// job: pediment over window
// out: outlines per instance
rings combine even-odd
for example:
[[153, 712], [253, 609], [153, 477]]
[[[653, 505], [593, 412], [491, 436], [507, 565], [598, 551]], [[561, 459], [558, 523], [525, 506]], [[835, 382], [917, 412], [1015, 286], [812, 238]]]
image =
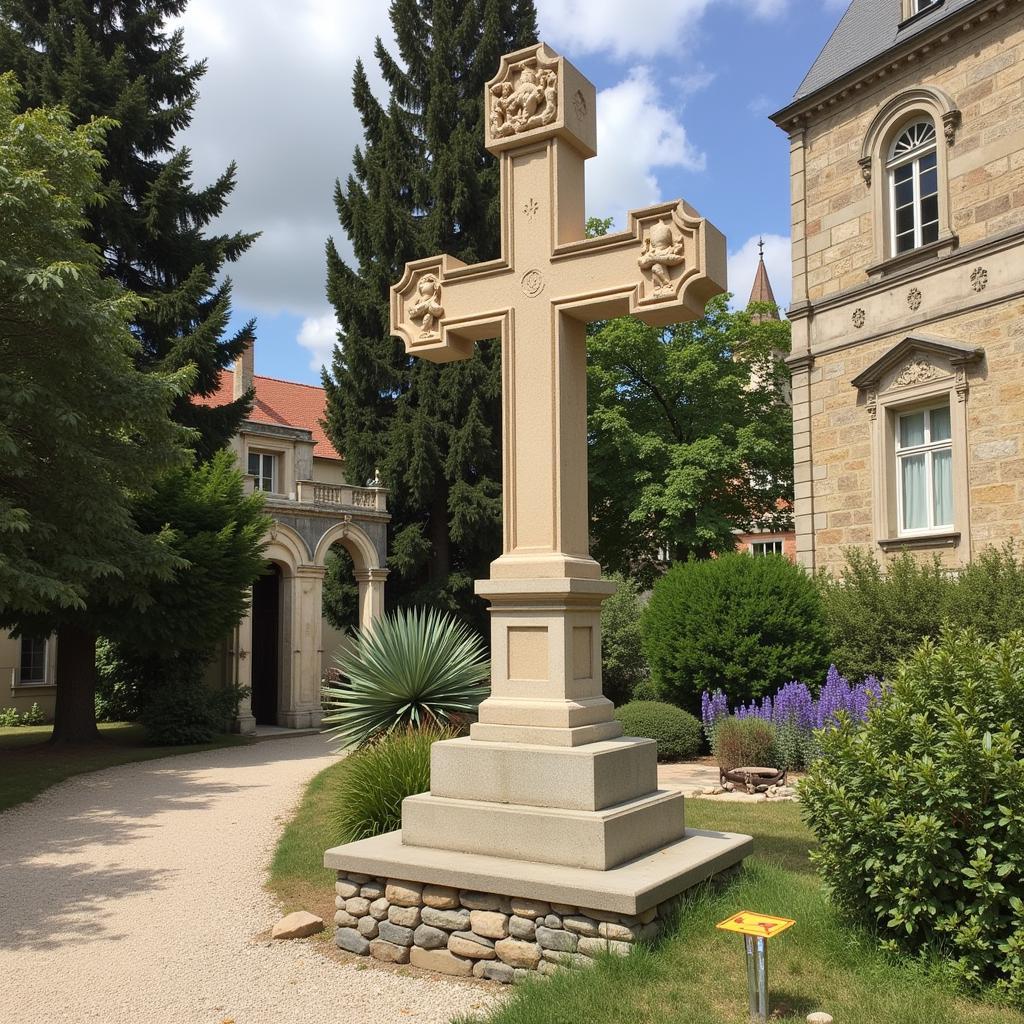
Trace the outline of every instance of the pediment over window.
[[851, 381], [852, 386], [861, 391], [878, 392], [923, 384], [945, 377], [955, 376], [969, 365], [979, 362], [985, 356], [982, 348], [946, 339], [923, 335], [909, 335], [886, 352]]

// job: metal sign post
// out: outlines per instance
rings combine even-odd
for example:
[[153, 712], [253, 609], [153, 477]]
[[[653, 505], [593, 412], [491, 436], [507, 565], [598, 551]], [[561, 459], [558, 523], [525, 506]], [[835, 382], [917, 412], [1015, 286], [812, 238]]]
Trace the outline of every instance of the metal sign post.
[[738, 933], [744, 936], [750, 1018], [754, 1021], [767, 1021], [769, 1013], [767, 974], [767, 939], [779, 934], [795, 924], [795, 920], [775, 917], [743, 911], [716, 925], [717, 929]]

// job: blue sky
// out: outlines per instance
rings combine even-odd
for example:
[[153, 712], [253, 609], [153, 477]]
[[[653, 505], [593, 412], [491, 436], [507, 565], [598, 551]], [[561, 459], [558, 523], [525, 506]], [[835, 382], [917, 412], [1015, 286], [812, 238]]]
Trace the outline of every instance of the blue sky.
[[[843, 0], [537, 0], [543, 39], [570, 59], [598, 88], [599, 154], [587, 167], [587, 213], [623, 219], [626, 209], [681, 196], [726, 233], [730, 255], [730, 288], [745, 300], [755, 271], [758, 235], [765, 235], [768, 266], [778, 299], [789, 300], [788, 140], [766, 117], [787, 102], [843, 12]], [[371, 71], [374, 36], [391, 37], [383, 0], [193, 0], [182, 19], [189, 55], [210, 61], [194, 121], [181, 140], [191, 148], [197, 182], [206, 183], [232, 159], [238, 161], [238, 188], [221, 221], [223, 228], [264, 231], [254, 247], [229, 271], [235, 283], [235, 321], [257, 317], [256, 373], [316, 384], [320, 362], [328, 358], [336, 327], [324, 293], [324, 240], [332, 234], [344, 254], [348, 248], [331, 202], [334, 179], [346, 176], [361, 132], [350, 102], [351, 71], [359, 55]]]

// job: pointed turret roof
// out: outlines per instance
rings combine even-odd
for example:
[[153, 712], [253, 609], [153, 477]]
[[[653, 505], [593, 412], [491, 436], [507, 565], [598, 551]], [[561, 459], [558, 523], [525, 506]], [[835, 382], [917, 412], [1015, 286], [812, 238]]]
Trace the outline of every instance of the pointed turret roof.
[[[759, 262], [748, 304], [748, 308], [752, 303], [767, 303], [778, 306], [773, 292], [764, 260], [763, 249], [763, 238], [759, 243]], [[780, 319], [777, 310], [770, 313], [759, 313], [755, 315], [759, 322], [765, 319]]]

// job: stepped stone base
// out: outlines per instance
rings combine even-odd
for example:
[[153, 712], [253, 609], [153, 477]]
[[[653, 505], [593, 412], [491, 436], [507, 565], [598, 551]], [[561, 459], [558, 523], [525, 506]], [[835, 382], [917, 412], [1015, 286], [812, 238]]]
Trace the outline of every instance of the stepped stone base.
[[[590, 905], [512, 895], [503, 890], [471, 889], [339, 869], [336, 884], [335, 944], [341, 949], [390, 963], [407, 964], [438, 973], [510, 983], [566, 969], [587, 967], [602, 954], [628, 955], [636, 943], [655, 939], [679, 894], [659, 900], [643, 910], [630, 913], [612, 912]], [[707, 875], [723, 882], [739, 870], [735, 864]], [[328, 851], [327, 859], [343, 859], [337, 851]], [[344, 848], [346, 857], [355, 844]], [[701, 834], [692, 835], [699, 842]]]
[[623, 915], [639, 915], [741, 862], [753, 849], [751, 836], [687, 829], [681, 839], [609, 870], [588, 869], [431, 848], [403, 845], [401, 830], [327, 850], [324, 865], [343, 874], [361, 873], [368, 877], [412, 880], [419, 883], [590, 908]]

